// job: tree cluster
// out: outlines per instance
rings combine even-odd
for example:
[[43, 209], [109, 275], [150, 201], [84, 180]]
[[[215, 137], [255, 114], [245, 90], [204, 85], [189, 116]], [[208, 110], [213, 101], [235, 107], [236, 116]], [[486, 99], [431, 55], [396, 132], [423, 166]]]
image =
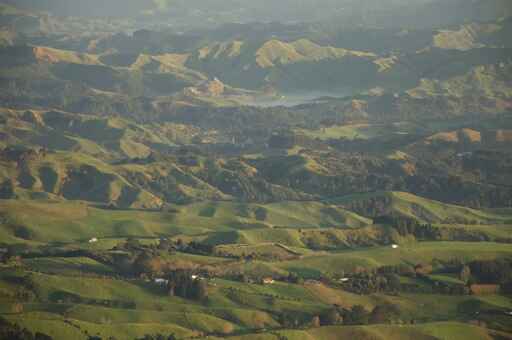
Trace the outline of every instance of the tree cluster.
[[343, 288], [348, 291], [360, 294], [370, 294], [378, 292], [398, 292], [401, 288], [400, 280], [397, 274], [387, 273], [381, 274], [373, 272], [363, 272], [352, 275], [348, 281], [343, 284]]
[[207, 285], [205, 280], [195, 276], [193, 272], [186, 270], [175, 270], [167, 276], [168, 281], [167, 287], [169, 296], [178, 296], [183, 298], [201, 301], [207, 298]]
[[487, 284], [498, 284], [504, 287], [512, 286], [512, 259], [497, 259], [495, 260], [479, 260], [470, 262], [468, 265], [471, 275], [472, 280], [478, 283]]
[[[379, 216], [374, 219], [374, 223], [388, 225], [398, 232], [399, 235], [403, 237], [414, 236], [415, 239], [423, 241], [464, 241], [471, 242], [490, 241], [489, 236], [482, 232], [460, 228], [450, 228], [436, 227], [427, 223], [421, 223], [414, 219], [406, 216], [390, 215], [386, 215], [382, 216]], [[477, 223], [474, 221], [464, 221], [473, 224]], [[443, 221], [447, 223], [451, 221]]]

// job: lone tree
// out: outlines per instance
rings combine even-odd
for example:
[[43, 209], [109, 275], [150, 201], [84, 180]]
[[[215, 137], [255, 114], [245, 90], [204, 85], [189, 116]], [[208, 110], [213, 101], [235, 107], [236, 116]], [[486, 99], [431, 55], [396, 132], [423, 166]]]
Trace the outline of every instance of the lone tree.
[[401, 314], [400, 309], [396, 305], [390, 304], [382, 304], [384, 305], [379, 305], [374, 308], [371, 314], [370, 319], [370, 323], [388, 323], [399, 319]]
[[192, 294], [192, 298], [196, 299], [197, 300], [203, 300], [208, 297], [207, 296], [207, 286], [205, 281], [203, 280], [194, 280], [193, 285]]
[[332, 309], [320, 316], [321, 325], [326, 326], [332, 325], [336, 325], [342, 322], [342, 318], [340, 314], [337, 310], [338, 309]]
[[471, 270], [469, 266], [465, 265], [464, 265], [461, 270], [460, 274], [459, 275], [460, 280], [466, 283], [470, 280], [471, 276]]
[[313, 328], [317, 328], [321, 326], [321, 324], [319, 316], [314, 316], [311, 321], [311, 325]]
[[354, 305], [351, 310], [347, 312], [344, 319], [346, 324], [356, 325], [359, 324], [368, 324], [369, 314], [366, 310], [362, 305]]

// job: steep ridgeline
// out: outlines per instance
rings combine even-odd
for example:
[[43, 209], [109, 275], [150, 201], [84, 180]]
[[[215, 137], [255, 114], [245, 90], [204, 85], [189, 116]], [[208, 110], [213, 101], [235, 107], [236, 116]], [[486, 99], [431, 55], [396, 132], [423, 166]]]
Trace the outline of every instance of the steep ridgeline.
[[[260, 88], [268, 86], [286, 90], [331, 89], [354, 86], [360, 86], [368, 80], [365, 74], [372, 74], [377, 68], [373, 61], [378, 57], [374, 54], [366, 52], [354, 51], [328, 46], [321, 46], [306, 39], [302, 39], [291, 42], [285, 42], [277, 40], [271, 40], [261, 43], [249, 41], [233, 41], [206, 46], [193, 54], [187, 62], [187, 66], [218, 77], [229, 84], [240, 87], [249, 88]], [[337, 74], [337, 70], [343, 73]]]
[[88, 100], [99, 102], [126, 101], [128, 96], [135, 98], [145, 96], [171, 95], [188, 87], [204, 81], [207, 77], [182, 66], [187, 55], [165, 54], [152, 56], [142, 54], [138, 55], [112, 53], [100, 55], [83, 53], [38, 46], [19, 45], [0, 48], [2, 63], [0, 70], [3, 87], [8, 91], [3, 94], [3, 100], [16, 103], [16, 98], [21, 102], [52, 106], [80, 107], [80, 103]]

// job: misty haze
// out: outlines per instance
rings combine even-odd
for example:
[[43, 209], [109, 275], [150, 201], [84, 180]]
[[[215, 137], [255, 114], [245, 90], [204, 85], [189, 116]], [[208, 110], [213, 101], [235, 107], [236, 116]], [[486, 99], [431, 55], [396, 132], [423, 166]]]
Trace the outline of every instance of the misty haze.
[[220, 340], [512, 340], [512, 0], [0, 0], [0, 340]]

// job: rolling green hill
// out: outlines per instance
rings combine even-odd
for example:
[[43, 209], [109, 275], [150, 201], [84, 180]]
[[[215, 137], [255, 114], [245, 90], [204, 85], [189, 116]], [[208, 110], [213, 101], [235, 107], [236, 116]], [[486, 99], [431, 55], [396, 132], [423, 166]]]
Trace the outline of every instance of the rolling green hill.
[[[92, 207], [82, 202], [59, 202], [3, 200], [0, 207], [5, 222], [1, 232], [10, 243], [22, 242], [83, 241], [95, 237], [103, 238], [108, 245], [110, 239], [129, 237], [155, 238], [161, 235], [175, 236], [185, 234], [212, 245], [231, 244], [245, 244], [254, 245], [279, 243], [287, 246], [303, 248], [338, 249], [385, 244], [405, 241], [396, 239], [388, 228], [372, 225], [372, 220], [346, 210], [343, 206], [361, 207], [360, 214], [393, 215], [416, 219], [421, 222], [440, 223], [455, 223], [438, 226], [446, 229], [443, 240], [457, 240], [457, 228], [461, 228], [459, 235], [485, 235], [490, 239], [506, 238], [510, 216], [509, 212], [483, 211], [444, 204], [404, 193], [382, 193], [373, 195], [350, 196], [339, 200], [337, 205], [313, 202], [284, 202], [276, 204], [247, 204], [231, 202], [208, 202], [168, 207], [161, 212], [105, 210]], [[32, 217], [25, 213], [28, 205], [31, 211], [37, 211], [37, 216]], [[379, 213], [375, 213], [375, 209], [381, 209]]]
[[374, 216], [383, 215], [397, 215], [417, 219], [422, 222], [435, 223], [466, 223], [471, 221], [474, 224], [510, 223], [510, 216], [497, 214], [493, 211], [477, 210], [461, 206], [450, 205], [416, 196], [409, 193], [401, 192], [386, 192], [373, 194], [352, 195], [335, 200], [336, 203], [343, 205], [364, 215]]
[[[121, 211], [97, 209], [82, 203], [31, 201], [4, 200], [0, 203], [2, 214], [7, 224], [3, 226], [2, 231], [6, 238], [15, 241], [17, 233], [22, 229], [28, 232], [27, 241], [44, 241], [87, 240], [93, 237], [107, 238], [132, 237], [157, 237], [161, 235], [193, 234], [198, 235], [209, 231], [219, 232], [239, 229], [244, 238], [249, 238], [256, 242], [264, 241], [264, 236], [256, 236], [260, 233], [265, 234], [266, 230], [270, 233], [280, 233], [269, 228], [273, 226], [296, 228], [315, 228], [328, 226], [345, 227], [358, 227], [372, 222], [348, 211], [312, 202], [289, 202], [277, 204], [261, 205], [224, 202], [200, 203], [174, 207], [167, 212]], [[27, 204], [38, 213], [31, 216], [24, 213]], [[273, 239], [266, 235], [267, 240]]]
[[318, 278], [322, 272], [326, 271], [337, 273], [356, 271], [358, 267], [367, 268], [376, 268], [388, 265], [397, 265], [401, 263], [410, 263], [415, 264], [430, 263], [435, 259], [442, 260], [452, 258], [459, 258], [465, 261], [480, 259], [506, 258], [510, 257], [512, 250], [509, 244], [486, 243], [444, 242], [420, 242], [422, 243], [401, 246], [399, 249], [394, 249], [390, 246], [378, 248], [373, 248], [365, 250], [347, 251], [322, 255], [315, 255], [307, 256], [299, 260], [282, 261], [277, 267], [288, 271], [295, 271], [301, 274], [309, 277]]

